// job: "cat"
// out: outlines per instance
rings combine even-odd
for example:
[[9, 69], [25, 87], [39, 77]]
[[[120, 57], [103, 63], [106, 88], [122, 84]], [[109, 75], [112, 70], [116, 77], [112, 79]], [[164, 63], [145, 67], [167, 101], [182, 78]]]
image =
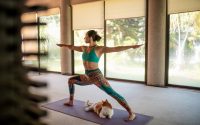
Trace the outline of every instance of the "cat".
[[85, 111], [93, 111], [101, 118], [107, 118], [111, 119], [114, 113], [114, 111], [111, 104], [109, 103], [107, 99], [105, 101], [101, 101], [96, 103], [91, 103], [88, 101], [86, 102], [85, 107]]

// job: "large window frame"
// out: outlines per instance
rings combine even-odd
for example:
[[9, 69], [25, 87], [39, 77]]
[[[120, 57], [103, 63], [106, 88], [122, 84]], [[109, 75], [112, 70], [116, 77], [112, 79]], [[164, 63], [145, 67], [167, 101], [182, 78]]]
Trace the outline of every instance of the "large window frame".
[[[60, 41], [60, 24], [59, 24], [60, 17], [60, 13], [56, 13], [54, 14], [46, 15], [42, 16], [44, 15], [38, 17], [38, 22], [41, 23], [47, 23], [44, 21], [50, 21], [50, 25], [52, 26], [47, 28], [54, 28], [53, 31], [58, 31], [54, 33], [52, 33], [52, 30], [48, 30], [51, 32], [47, 33], [45, 32], [47, 27], [48, 26], [38, 26], [38, 38], [42, 39], [46, 39], [43, 41], [38, 41], [39, 43], [39, 52], [46, 53], [44, 52], [48, 53], [48, 56], [44, 57], [41, 57], [40, 55], [39, 62], [39, 66], [43, 68], [43, 67], [47, 68], [47, 71], [52, 72], [61, 72], [61, 68], [60, 64], [61, 60], [60, 55], [60, 49], [57, 47], [55, 48], [57, 41]], [[53, 23], [52, 23], [53, 20], [54, 23]], [[54, 22], [58, 22], [58, 23], [56, 23]], [[48, 35], [47, 37], [45, 36]], [[53, 50], [53, 54], [52, 52]], [[48, 41], [50, 42], [47, 42]]]
[[171, 20], [170, 16], [173, 14], [180, 14], [185, 13], [196, 12], [200, 12], [200, 10], [195, 10], [195, 11], [179, 12], [175, 13], [167, 14], [167, 26], [166, 31], [167, 29], [166, 36], [166, 79], [167, 77], [166, 82], [167, 82], [166, 85], [169, 86], [184, 88], [195, 89], [199, 90], [200, 88], [200, 87], [189, 85], [182, 84], [178, 83], [172, 82], [169, 81], [170, 73], [169, 75], [170, 66], [169, 68], [170, 62], [169, 63], [170, 59], [170, 18]]
[[[105, 60], [106, 60], [107, 56], [106, 52], [104, 55], [105, 56], [100, 57], [103, 58], [104, 58], [104, 74], [105, 78], [112, 80], [116, 80], [129, 82], [134, 83], [132, 82], [137, 83], [139, 83], [146, 84], [147, 72], [147, 46], [148, 39], [147, 38], [147, 27], [148, 27], [147, 23], [148, 25], [147, 20], [148, 17], [147, 12], [147, 0], [145, 0], [146, 4], [145, 5], [146, 10], [145, 11], [145, 17], [144, 15], [145, 21], [145, 35], [144, 39], [145, 43], [144, 42], [145, 46], [145, 55], [144, 59], [145, 57], [144, 66], [144, 81], [134, 80], [123, 79], [119, 78], [115, 78], [107, 77], [107, 73], [106, 70], [107, 64]], [[104, 45], [106, 48], [106, 40], [107, 42], [106, 33], [107, 33], [106, 28], [105, 10], [105, 2], [104, 4]], [[72, 56], [72, 75], [81, 75], [77, 73], [75, 73], [75, 61], [74, 52], [73, 50], [71, 54]], [[73, 28], [71, 29], [72, 33], [72, 45], [74, 45], [74, 32]], [[71, 21], [72, 23], [71, 25], [73, 26], [73, 21]], [[137, 18], [136, 16], [135, 18]]]
[[[39, 25], [41, 23], [43, 23], [40, 18], [43, 16], [49, 16], [56, 15], [60, 15], [60, 8], [55, 7], [57, 8], [52, 8], [47, 11], [43, 11], [37, 12], [35, 14], [35, 18], [36, 18], [35, 22], [38, 23], [38, 24], [36, 27], [37, 32], [37, 36], [36, 37], [38, 38], [36, 43], [37, 43], [37, 49], [36, 47], [38, 54], [44, 53], [44, 54], [47, 52], [41, 52], [41, 45], [40, 45], [42, 41], [39, 40], [46, 40], [42, 38], [41, 39], [40, 32], [41, 28], [40, 30], [41, 25]], [[41, 64], [41, 60], [42, 56], [40, 55], [36, 56], [38, 57], [33, 57], [38, 59], [36, 60], [35, 61], [36, 64], [32, 65], [30, 65], [32, 67], [36, 67], [38, 68], [38, 72], [39, 74], [41, 73], [41, 69], [45, 68], [47, 67], [42, 67]], [[60, 71], [52, 71], [48, 70], [46, 71], [45, 69], [45, 73], [46, 72], [61, 73], [61, 69]], [[24, 45], [22, 45], [22, 51], [24, 51]], [[23, 64], [27, 65], [30, 66], [27, 64], [25, 63]], [[23, 59], [24, 62], [27, 61]], [[31, 59], [30, 61], [32, 61]], [[43, 70], [42, 72], [44, 72]]]
[[[123, 66], [124, 66], [124, 67], [121, 69], [115, 70], [117, 71], [121, 71], [125, 68], [127, 68], [127, 70], [124, 70], [130, 73], [122, 73], [126, 76], [121, 77], [122, 74], [120, 73], [114, 73], [116, 72], [110, 68], [109, 67], [109, 58], [106, 58], [107, 65], [106, 66], [106, 77], [110, 79], [122, 80], [138, 82], [145, 82], [145, 66], [146, 62], [145, 60], [146, 56], [146, 52], [145, 48], [141, 50], [141, 48], [137, 48], [139, 49], [131, 50], [127, 50], [123, 52], [115, 53], [110, 53], [106, 54], [106, 57], [114, 56], [115, 54], [119, 55], [123, 53], [126, 58], [124, 60], [128, 61], [127, 62], [126, 64], [131, 66], [125, 66], [123, 65], [123, 60], [121, 61], [115, 61], [119, 63], [117, 64]], [[129, 35], [125, 32], [123, 32], [124, 27], [123, 27], [125, 24], [120, 28], [122, 28], [122, 32], [125, 38], [128, 38], [132, 40], [129, 42], [128, 41], [124, 39], [122, 42], [116, 44], [127, 45], [131, 45], [138, 43], [137, 44], [145, 43], [144, 48], [146, 44], [146, 38], [145, 27], [146, 29], [145, 23], [146, 19], [143, 15], [142, 17], [122, 18], [118, 19], [110, 19], [106, 20], [106, 30], [109, 26], [109, 22], [111, 23], [116, 21], [119, 26], [118, 22], [119, 23], [128, 22], [132, 21], [132, 23], [127, 23], [126, 27], [127, 26], [134, 27], [138, 26], [138, 28], [142, 28], [144, 31], [141, 32], [137, 31], [129, 29], [132, 34], [136, 34], [136, 36], [140, 34], [140, 33], [144, 33], [143, 35], [141, 34], [141, 37], [136, 37], [140, 39], [136, 40], [134, 39], [136, 38]], [[145, 21], [143, 23], [141, 21], [140, 24], [141, 26], [134, 24], [137, 20], [141, 20]], [[110, 44], [108, 40], [112, 40], [107, 36], [106, 37], [106, 44]], [[130, 59], [136, 59], [131, 61], [133, 63], [129, 63], [128, 58]], [[141, 54], [143, 58], [139, 57], [141, 56], [136, 57], [134, 57], [139, 55], [134, 53], [139, 53], [140, 56]], [[137, 58], [141, 61], [136, 61], [138, 60], [135, 58]], [[111, 62], [113, 62], [112, 67], [114, 63], [115, 64], [112, 60]], [[143, 27], [141, 24], [145, 25]], [[131, 58], [129, 58], [130, 56], [132, 54]], [[140, 66], [135, 66], [135, 65], [139, 65]], [[130, 44], [130, 42], [132, 42], [132, 44]], [[108, 34], [108, 33], [109, 32], [105, 33]], [[134, 54], [135, 54], [135, 56], [133, 56]], [[141, 60], [145, 59], [144, 60], [144, 61]], [[117, 42], [112, 42], [115, 43]], [[128, 43], [123, 43], [126, 42]], [[137, 71], [132, 71], [135, 70]], [[140, 73], [142, 74], [137, 74]], [[117, 68], [116, 66], [115, 68]], [[129, 55], [126, 55], [127, 54]]]

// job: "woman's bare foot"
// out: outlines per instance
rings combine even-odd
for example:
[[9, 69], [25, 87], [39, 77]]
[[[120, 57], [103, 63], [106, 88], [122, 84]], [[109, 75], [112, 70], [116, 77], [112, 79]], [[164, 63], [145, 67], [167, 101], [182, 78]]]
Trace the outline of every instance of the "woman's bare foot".
[[67, 101], [69, 102], [65, 102], [64, 105], [69, 106], [73, 106], [73, 101]]
[[134, 120], [136, 118], [136, 114], [132, 112], [129, 116], [128, 119], [129, 120]]
[[136, 114], [133, 112], [130, 114], [129, 115], [128, 119], [124, 120], [127, 121], [131, 121], [135, 119], [136, 118]]

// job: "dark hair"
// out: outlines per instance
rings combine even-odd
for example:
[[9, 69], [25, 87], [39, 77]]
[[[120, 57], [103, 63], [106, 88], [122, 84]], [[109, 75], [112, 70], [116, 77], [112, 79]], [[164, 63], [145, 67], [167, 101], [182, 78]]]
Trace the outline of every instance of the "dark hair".
[[87, 33], [88, 36], [91, 37], [92, 37], [93, 41], [100, 41], [101, 37], [99, 36], [95, 30], [89, 30]]

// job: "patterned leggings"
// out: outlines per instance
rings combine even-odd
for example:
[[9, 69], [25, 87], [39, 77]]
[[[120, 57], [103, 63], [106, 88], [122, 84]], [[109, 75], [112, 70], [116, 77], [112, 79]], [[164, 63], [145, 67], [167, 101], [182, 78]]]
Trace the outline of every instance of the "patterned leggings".
[[100, 88], [102, 90], [112, 97], [117, 100], [120, 105], [122, 105], [130, 114], [131, 110], [130, 107], [128, 105], [127, 101], [119, 94], [114, 90], [112, 88], [99, 69], [94, 69], [96, 70], [87, 70], [85, 71], [85, 75], [80, 75], [73, 77], [70, 78], [68, 82], [69, 88], [70, 96], [73, 96], [75, 91], [74, 83], [75, 84], [83, 86], [86, 85], [90, 85], [94, 84]]

